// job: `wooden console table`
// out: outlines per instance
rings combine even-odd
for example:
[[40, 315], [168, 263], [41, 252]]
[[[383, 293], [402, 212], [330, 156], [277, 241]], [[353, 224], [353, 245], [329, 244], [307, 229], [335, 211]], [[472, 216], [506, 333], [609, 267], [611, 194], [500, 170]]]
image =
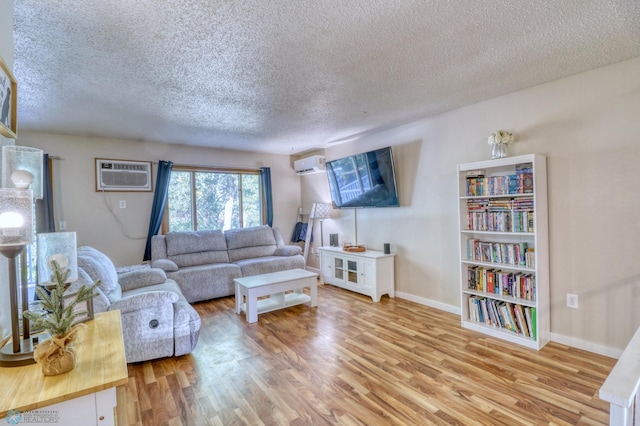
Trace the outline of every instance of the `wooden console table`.
[[127, 384], [128, 374], [123, 342], [120, 311], [111, 311], [97, 314], [94, 320], [87, 322], [75, 344], [77, 359], [76, 367], [70, 372], [55, 376], [44, 376], [38, 364], [19, 367], [0, 368], [0, 380], [3, 390], [3, 396], [0, 400], [0, 419], [19, 419], [19, 426], [40, 423], [54, 423], [68, 425], [115, 425], [116, 386]]

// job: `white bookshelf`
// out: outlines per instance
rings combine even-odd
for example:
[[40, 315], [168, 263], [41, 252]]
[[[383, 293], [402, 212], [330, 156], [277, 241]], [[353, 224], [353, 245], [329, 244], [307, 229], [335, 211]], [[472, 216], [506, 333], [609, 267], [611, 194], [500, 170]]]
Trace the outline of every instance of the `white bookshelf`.
[[[461, 306], [461, 323], [463, 327], [538, 350], [548, 343], [550, 334], [549, 289], [549, 264], [546, 156], [535, 154], [525, 155], [458, 165], [460, 282]], [[526, 169], [515, 182], [513, 178], [517, 176], [516, 167], [521, 168], [530, 163], [532, 176], [529, 181]], [[524, 182], [531, 192], [523, 193], [522, 184], [519, 192], [517, 182]], [[470, 195], [467, 188], [472, 182], [477, 190], [476, 195]], [[506, 327], [511, 316], [515, 324], [515, 332]], [[474, 173], [484, 172], [482, 177], [468, 183]], [[525, 255], [532, 247], [534, 252]], [[511, 180], [511, 192], [507, 189]], [[520, 312], [520, 322], [516, 317]]]

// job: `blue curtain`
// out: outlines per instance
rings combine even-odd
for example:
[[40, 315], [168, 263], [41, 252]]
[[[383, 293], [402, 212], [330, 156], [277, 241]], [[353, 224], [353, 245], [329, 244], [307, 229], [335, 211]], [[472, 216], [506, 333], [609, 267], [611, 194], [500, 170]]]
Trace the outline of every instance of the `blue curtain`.
[[43, 198], [40, 200], [36, 200], [36, 233], [42, 233], [55, 232], [55, 223], [53, 205], [53, 200], [51, 174], [51, 165], [49, 157], [49, 154], [43, 154], [43, 168], [42, 172], [43, 186]]
[[143, 261], [151, 260], [151, 238], [158, 233], [160, 228], [168, 194], [168, 189], [173, 163], [169, 161], [160, 161], [158, 167], [155, 190], [146, 245]]
[[272, 188], [270, 171], [270, 167], [261, 167], [260, 170], [266, 211], [266, 222], [269, 226], [273, 226], [273, 211]]

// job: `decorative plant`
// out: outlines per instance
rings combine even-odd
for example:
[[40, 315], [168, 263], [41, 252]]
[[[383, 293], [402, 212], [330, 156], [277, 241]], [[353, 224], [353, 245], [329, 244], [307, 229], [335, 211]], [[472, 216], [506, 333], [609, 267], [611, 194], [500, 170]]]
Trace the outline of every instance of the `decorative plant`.
[[494, 132], [489, 136], [488, 141], [488, 145], [505, 144], [509, 144], [513, 143], [515, 139], [513, 134], [509, 132], [503, 130], [499, 130]]
[[87, 311], [75, 311], [77, 305], [96, 296], [94, 289], [100, 284], [99, 280], [90, 286], [81, 286], [78, 290], [75, 297], [68, 305], [64, 305], [63, 295], [68, 286], [66, 282], [71, 270], [62, 268], [54, 259], [52, 263], [53, 269], [52, 280], [55, 284], [54, 288], [47, 292], [42, 286], [35, 289], [45, 313], [28, 311], [24, 311], [23, 315], [30, 320], [35, 328], [43, 328], [51, 334], [51, 339], [41, 342], [37, 347], [34, 353], [34, 359], [42, 365], [44, 375], [54, 375], [63, 373], [74, 368], [75, 364], [75, 352], [71, 346], [77, 336], [79, 325], [74, 325], [74, 321], [78, 315], [85, 315]]

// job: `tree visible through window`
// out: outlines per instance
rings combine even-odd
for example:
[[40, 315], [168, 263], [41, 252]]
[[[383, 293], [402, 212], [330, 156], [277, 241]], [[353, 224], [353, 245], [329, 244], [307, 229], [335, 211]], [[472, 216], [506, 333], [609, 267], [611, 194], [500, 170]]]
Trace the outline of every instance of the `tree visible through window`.
[[167, 209], [168, 213], [168, 231], [176, 232], [183, 231], [212, 230], [223, 230], [258, 226], [264, 223], [263, 216], [260, 175], [258, 171], [220, 171], [182, 170], [178, 167], [174, 167], [171, 176], [168, 193]]

